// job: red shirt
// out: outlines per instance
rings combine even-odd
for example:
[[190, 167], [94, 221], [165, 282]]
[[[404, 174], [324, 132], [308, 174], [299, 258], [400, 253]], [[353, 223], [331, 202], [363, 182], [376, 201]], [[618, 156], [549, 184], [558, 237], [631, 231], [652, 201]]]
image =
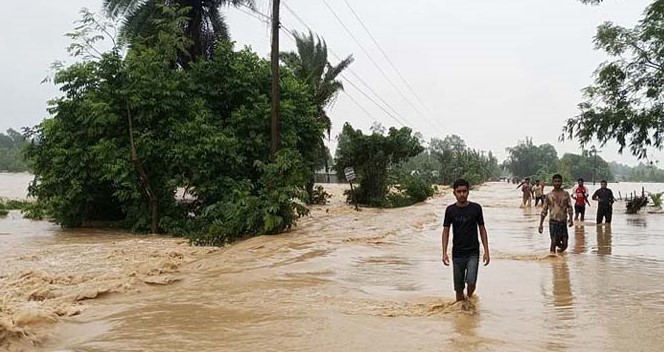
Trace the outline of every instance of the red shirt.
[[588, 196], [587, 190], [585, 186], [577, 186], [574, 191], [576, 199], [576, 205], [585, 205], [586, 200]]

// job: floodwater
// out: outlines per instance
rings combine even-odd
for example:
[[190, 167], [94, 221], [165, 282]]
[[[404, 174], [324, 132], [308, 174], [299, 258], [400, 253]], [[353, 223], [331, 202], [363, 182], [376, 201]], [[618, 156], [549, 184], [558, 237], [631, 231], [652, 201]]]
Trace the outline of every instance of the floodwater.
[[[539, 208], [519, 208], [520, 192], [508, 183], [489, 183], [471, 192], [470, 199], [483, 205], [492, 253], [491, 265], [480, 268], [477, 296], [472, 302], [453, 303], [452, 269], [441, 264], [440, 225], [444, 205], [454, 201], [449, 191], [423, 204], [395, 210], [362, 209], [359, 213], [334, 198], [335, 204], [318, 207], [289, 234], [250, 239], [225, 248], [191, 247], [179, 239], [134, 235], [96, 230], [62, 230], [50, 223], [25, 220], [16, 211], [0, 222], [0, 350], [19, 351], [444, 351], [662, 351], [664, 347], [664, 213], [623, 214], [624, 202], [615, 203], [612, 227], [596, 226], [592, 221], [596, 207], [589, 208], [586, 221], [571, 228], [569, 252], [557, 257], [548, 257], [548, 233], [538, 234]], [[24, 189], [25, 178], [0, 175], [2, 189]], [[610, 184], [616, 195], [640, 190], [641, 184]], [[664, 184], [644, 184], [647, 191], [664, 190]], [[340, 194], [341, 186], [333, 185], [332, 192]]]

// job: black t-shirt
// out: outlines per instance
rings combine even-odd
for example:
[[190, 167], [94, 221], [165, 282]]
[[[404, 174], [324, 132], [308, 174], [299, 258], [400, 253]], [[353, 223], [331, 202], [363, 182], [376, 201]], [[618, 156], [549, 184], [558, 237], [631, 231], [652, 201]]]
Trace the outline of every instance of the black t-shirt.
[[484, 225], [483, 213], [480, 204], [469, 202], [468, 206], [460, 207], [455, 203], [450, 205], [446, 208], [443, 226], [448, 228], [452, 224], [453, 237], [452, 256], [455, 257], [474, 254], [479, 254], [478, 226]]
[[611, 190], [607, 188], [600, 188], [595, 191], [592, 198], [598, 200], [598, 206], [600, 206], [604, 207], [612, 205], [614, 201], [614, 198]]

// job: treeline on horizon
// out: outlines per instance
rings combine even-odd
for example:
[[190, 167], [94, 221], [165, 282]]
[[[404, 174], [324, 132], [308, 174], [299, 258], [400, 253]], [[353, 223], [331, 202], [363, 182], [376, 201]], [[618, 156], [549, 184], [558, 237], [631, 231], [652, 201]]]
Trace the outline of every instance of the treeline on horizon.
[[22, 134], [11, 128], [6, 131], [6, 134], [0, 132], [0, 172], [25, 172], [29, 170], [23, 155], [23, 148], [27, 142], [25, 140]]
[[[664, 170], [652, 163], [641, 162], [636, 166], [623, 165], [614, 161], [608, 163], [598, 154], [596, 164], [592, 150], [583, 151], [581, 155], [566, 153], [559, 159], [554, 147], [548, 143], [538, 146], [532, 145], [532, 140], [527, 139], [516, 146], [508, 149], [509, 157], [505, 162], [499, 164], [491, 152], [486, 153], [482, 151], [467, 147], [465, 141], [457, 135], [449, 135], [442, 139], [434, 138], [429, 142], [422, 153], [403, 163], [403, 172], [416, 173], [433, 183], [440, 184], [451, 184], [454, 179], [463, 176], [473, 184], [503, 176], [526, 177], [533, 177], [545, 180], [553, 173], [563, 172], [570, 177], [583, 178], [589, 180], [593, 180], [593, 167], [596, 180], [605, 179], [610, 182], [664, 182]], [[23, 156], [23, 149], [28, 142], [20, 132], [10, 128], [4, 133], [0, 133], [0, 172], [31, 172]], [[384, 128], [378, 124], [373, 127], [371, 132], [385, 132]], [[334, 158], [328, 156], [329, 168], [334, 166]]]
[[632, 167], [614, 162], [607, 163], [600, 155], [596, 154], [594, 149], [582, 150], [581, 154], [564, 153], [559, 159], [556, 149], [550, 144], [534, 145], [531, 138], [527, 138], [513, 147], [507, 148], [508, 156], [502, 165], [510, 175], [520, 178], [530, 177], [532, 179], [538, 179], [548, 183], [551, 179], [552, 175], [558, 173], [562, 175], [565, 181], [569, 183], [581, 178], [587, 181], [594, 181], [606, 180], [610, 182], [664, 182], [664, 171], [652, 163], [645, 163], [641, 162], [636, 166]]

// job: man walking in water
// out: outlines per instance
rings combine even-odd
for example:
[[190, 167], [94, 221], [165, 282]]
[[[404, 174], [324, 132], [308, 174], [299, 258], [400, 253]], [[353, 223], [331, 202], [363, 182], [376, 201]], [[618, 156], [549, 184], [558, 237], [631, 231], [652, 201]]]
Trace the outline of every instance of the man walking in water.
[[525, 178], [523, 182], [522, 182], [516, 187], [517, 189], [521, 186], [522, 196], [522, 206], [526, 206], [530, 207], [531, 205], [532, 187], [530, 183], [530, 178]]
[[575, 215], [574, 220], [579, 220], [579, 215], [582, 222], [584, 221], [585, 212], [585, 208], [586, 204], [590, 206], [588, 199], [589, 196], [587, 188], [584, 185], [584, 180], [580, 177], [577, 182], [578, 182], [577, 186], [573, 189], [571, 197], [575, 200], [574, 211], [575, 209]]
[[612, 219], [612, 205], [615, 200], [613, 194], [611, 190], [607, 188], [607, 181], [602, 179], [601, 183], [601, 188], [596, 190], [592, 196], [592, 200], [598, 201], [597, 216], [596, 220], [598, 225], [602, 223], [603, 217], [606, 221], [606, 224], [610, 224]]
[[573, 218], [570, 194], [562, 189], [562, 177], [559, 173], [552, 177], [553, 191], [549, 192], [546, 196], [541, 214], [538, 232], [543, 234], [543, 222], [547, 215], [549, 215], [550, 251], [552, 254], [556, 253], [556, 247], [558, 247], [558, 252], [564, 252], [568, 245], [568, 233], [566, 225], [573, 227]]
[[467, 283], [467, 299], [471, 298], [475, 290], [479, 263], [479, 253], [478, 228], [484, 250], [483, 261], [485, 266], [489, 264], [490, 260], [487, 232], [484, 225], [482, 208], [479, 204], [468, 201], [469, 189], [469, 183], [463, 179], [457, 179], [453, 185], [453, 192], [457, 202], [448, 206], [445, 212], [442, 237], [442, 262], [448, 267], [450, 263], [447, 250], [451, 225], [453, 229], [452, 262], [453, 266], [454, 284], [457, 302], [464, 300], [464, 290]]
[[540, 203], [544, 204], [544, 187], [543, 183], [540, 183], [540, 180], [536, 180], [533, 188], [532, 193], [535, 199], [535, 206], [537, 207], [539, 202]]

